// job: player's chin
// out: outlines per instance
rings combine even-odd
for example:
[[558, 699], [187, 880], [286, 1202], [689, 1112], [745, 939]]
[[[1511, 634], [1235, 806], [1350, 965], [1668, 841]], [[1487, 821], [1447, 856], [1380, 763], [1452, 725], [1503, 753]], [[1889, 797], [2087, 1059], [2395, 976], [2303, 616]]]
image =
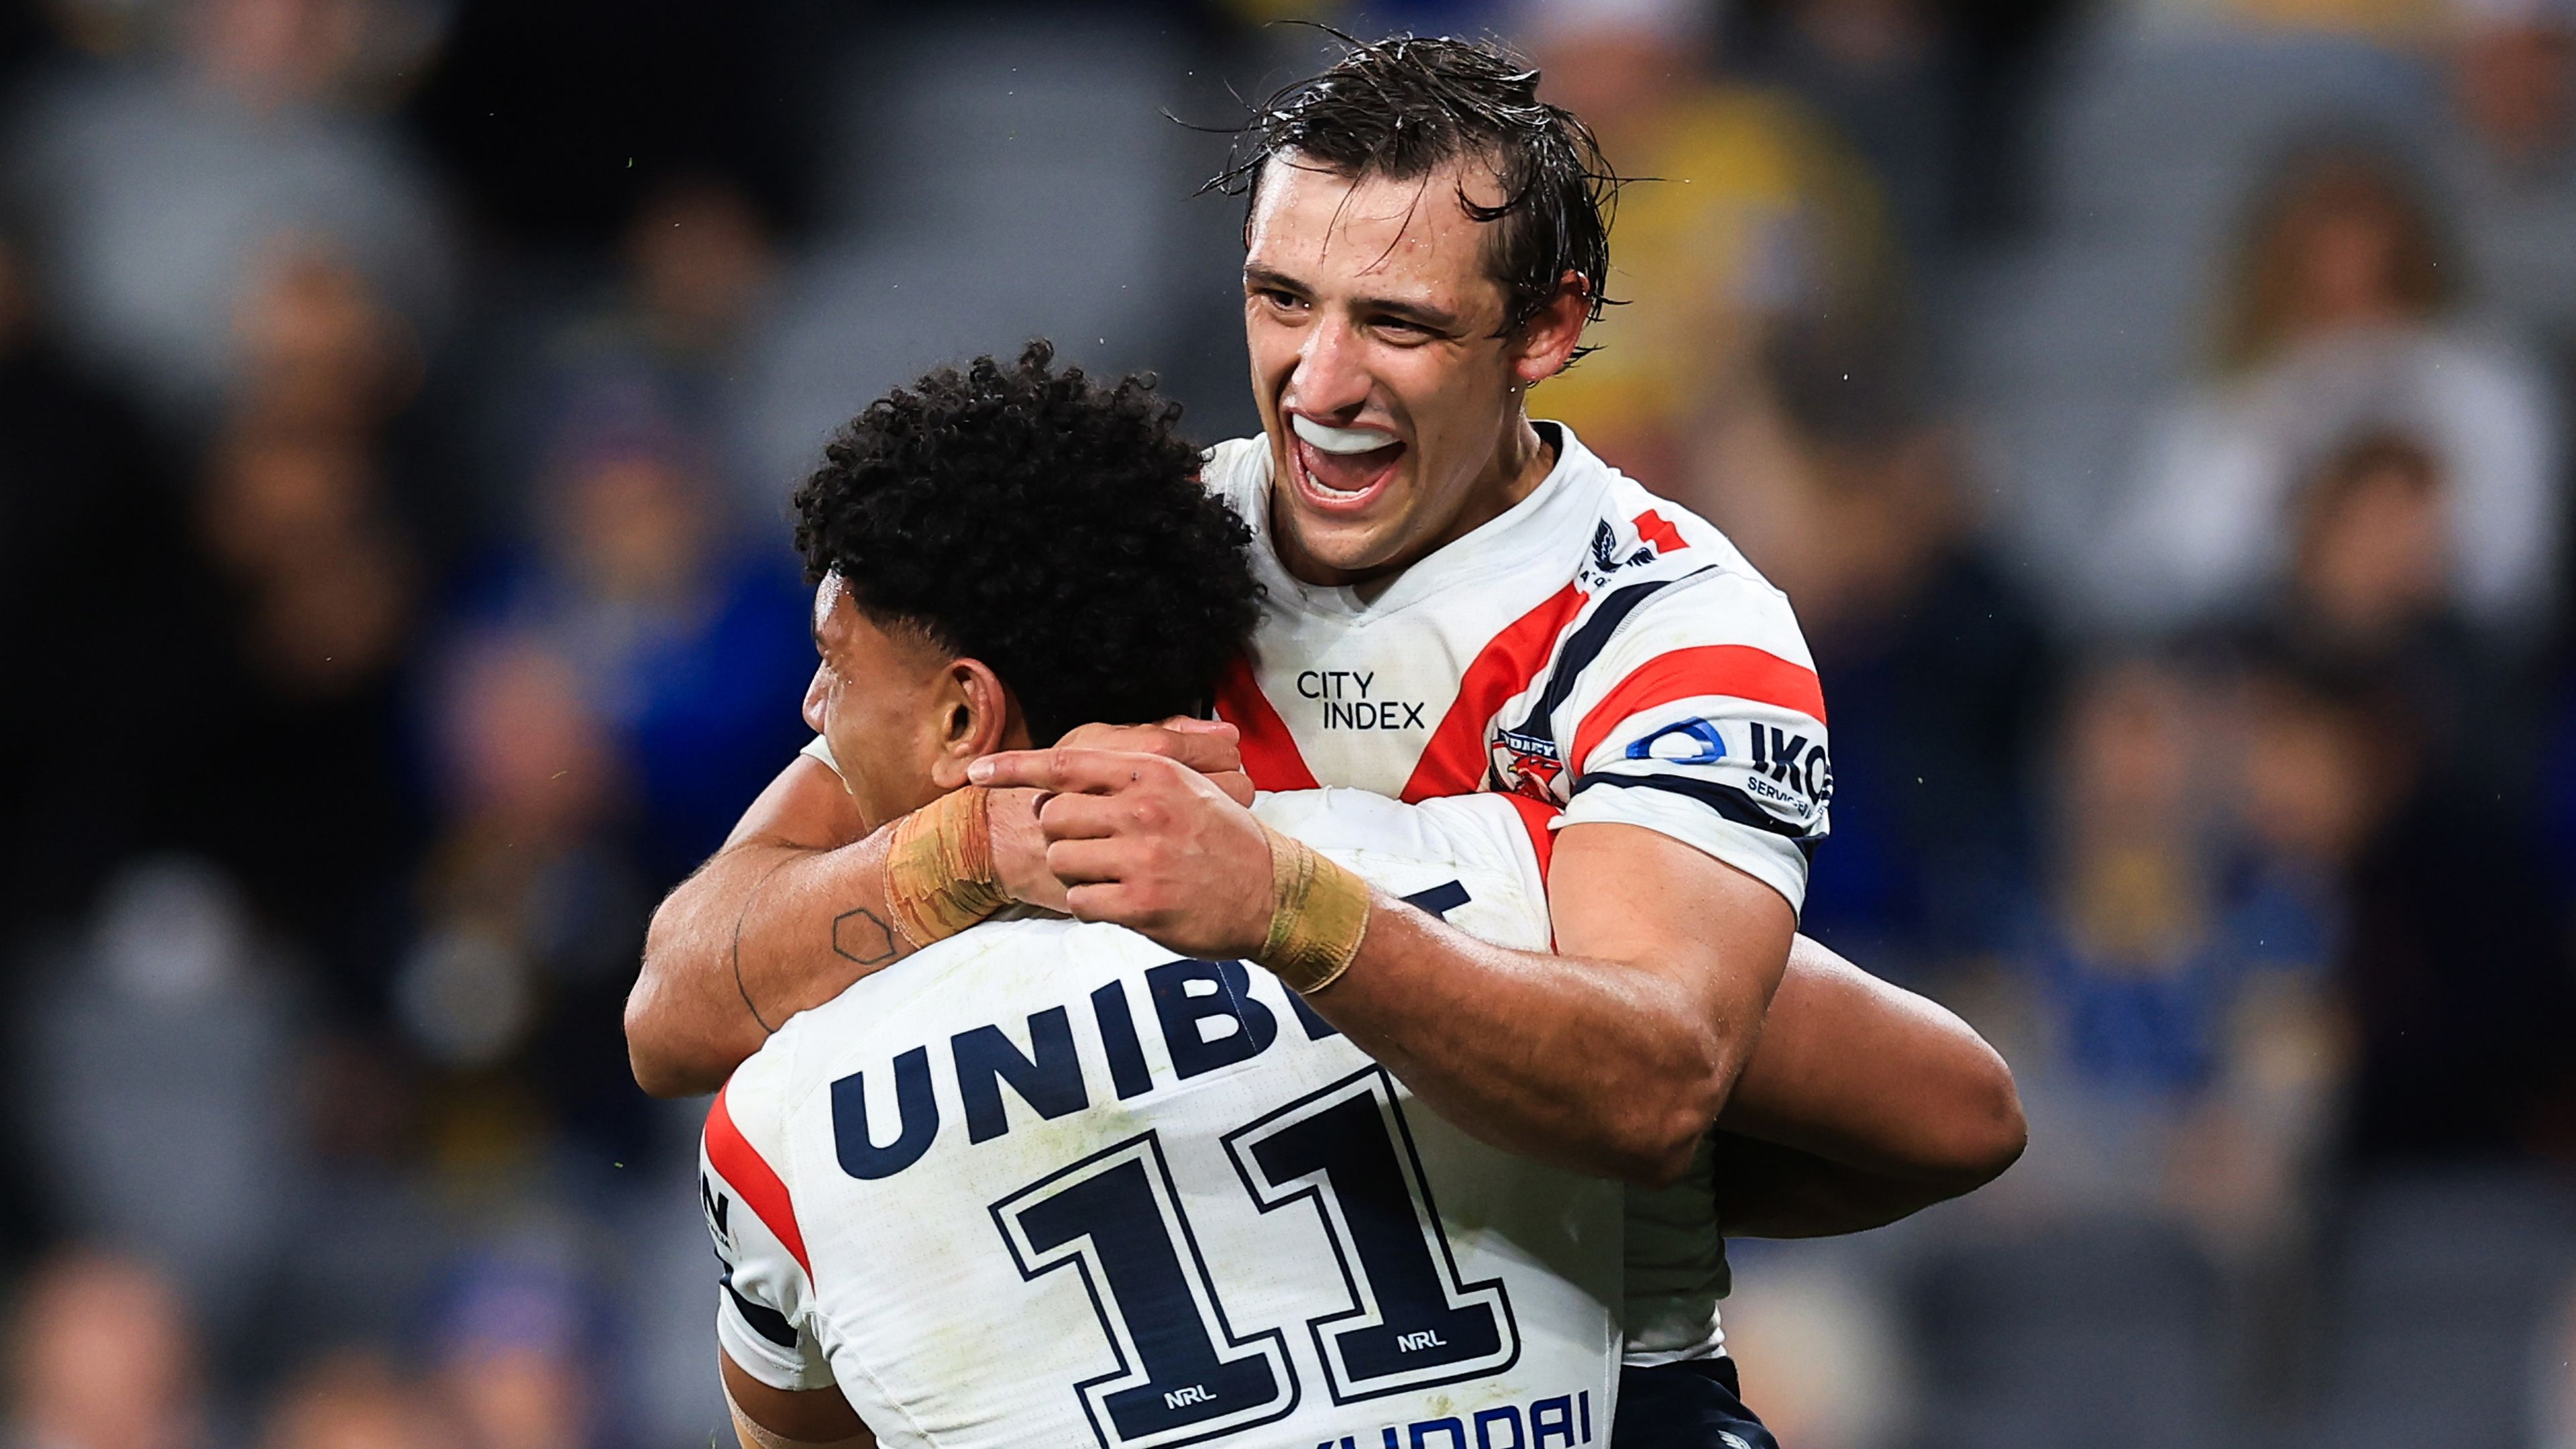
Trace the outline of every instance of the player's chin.
[[1401, 531], [1392, 516], [1384, 519], [1321, 518], [1303, 516], [1296, 518], [1296, 531], [1300, 552], [1321, 566], [1340, 574], [1371, 575], [1385, 570], [1403, 550]]

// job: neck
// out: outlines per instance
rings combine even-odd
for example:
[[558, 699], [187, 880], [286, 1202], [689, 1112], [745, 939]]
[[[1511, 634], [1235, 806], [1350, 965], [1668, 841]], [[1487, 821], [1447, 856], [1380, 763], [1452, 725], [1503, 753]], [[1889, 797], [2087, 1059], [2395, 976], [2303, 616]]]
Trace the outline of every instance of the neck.
[[1470, 533], [1517, 505], [1542, 483], [1555, 466], [1556, 455], [1523, 412], [1516, 412], [1489, 462], [1469, 490], [1459, 512], [1443, 530], [1405, 562], [1410, 563]]
[[1460, 536], [1518, 504], [1542, 483], [1557, 463], [1557, 450], [1546, 441], [1523, 412], [1517, 413], [1485, 476], [1479, 478], [1475, 497], [1491, 505], [1471, 522], [1466, 522], [1462, 510], [1462, 525], [1455, 532]]

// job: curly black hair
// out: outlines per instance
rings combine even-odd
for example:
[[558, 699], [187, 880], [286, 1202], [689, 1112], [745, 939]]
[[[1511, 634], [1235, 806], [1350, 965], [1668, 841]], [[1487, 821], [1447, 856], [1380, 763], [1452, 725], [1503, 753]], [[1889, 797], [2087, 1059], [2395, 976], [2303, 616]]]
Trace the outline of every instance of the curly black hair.
[[1016, 696], [1033, 739], [1048, 743], [1082, 722], [1134, 723], [1205, 710], [1222, 670], [1247, 647], [1259, 608], [1246, 526], [1199, 482], [1200, 453], [1175, 432], [1181, 408], [1157, 394], [1151, 377], [1129, 377], [1105, 388], [1074, 367], [1054, 368], [1052, 346], [1039, 340], [1011, 366], [980, 356], [963, 371], [944, 366], [870, 404], [826, 446], [824, 462], [795, 493], [796, 541], [811, 583], [837, 571], [856, 606], [882, 627], [908, 626], [960, 657], [982, 659]]
[[1458, 202], [1478, 222], [1497, 223], [1486, 248], [1490, 270], [1506, 292], [1505, 336], [1549, 306], [1568, 270], [1585, 279], [1590, 321], [1607, 305], [1608, 239], [1620, 182], [1588, 127], [1568, 111], [1538, 99], [1539, 71], [1495, 43], [1400, 35], [1369, 43], [1319, 24], [1347, 50], [1327, 70], [1275, 92], [1240, 128], [1228, 168], [1201, 188], [1246, 197], [1246, 238], [1262, 175], [1274, 158], [1356, 178], [1418, 179], [1459, 158], [1492, 162], [1505, 195], [1497, 205], [1480, 205], [1460, 189]]

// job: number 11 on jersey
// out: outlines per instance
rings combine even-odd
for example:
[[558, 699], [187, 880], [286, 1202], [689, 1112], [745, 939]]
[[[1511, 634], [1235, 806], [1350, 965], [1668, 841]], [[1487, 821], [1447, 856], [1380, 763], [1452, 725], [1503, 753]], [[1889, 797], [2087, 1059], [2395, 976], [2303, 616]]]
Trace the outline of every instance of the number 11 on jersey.
[[[1223, 1135], [1223, 1145], [1248, 1195], [1263, 1214], [1310, 1202], [1337, 1264], [1350, 1307], [1307, 1321], [1332, 1399], [1337, 1405], [1497, 1373], [1517, 1361], [1520, 1345], [1507, 1294], [1499, 1280], [1462, 1283], [1390, 1075], [1374, 1065]], [[1280, 1329], [1239, 1336], [1227, 1320], [1154, 1133], [1148, 1132], [1092, 1155], [992, 1205], [993, 1214], [1024, 1278], [1075, 1265], [1117, 1361], [1114, 1371], [1073, 1386], [1106, 1449], [1175, 1449], [1280, 1419], [1295, 1409], [1300, 1389]]]

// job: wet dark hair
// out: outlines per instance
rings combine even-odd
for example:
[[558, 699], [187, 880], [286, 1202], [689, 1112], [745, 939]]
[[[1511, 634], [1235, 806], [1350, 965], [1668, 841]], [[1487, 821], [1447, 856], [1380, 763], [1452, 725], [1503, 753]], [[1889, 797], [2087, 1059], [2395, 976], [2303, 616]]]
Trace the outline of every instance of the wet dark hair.
[[1457, 198], [1469, 217], [1495, 225], [1486, 247], [1489, 269], [1506, 294], [1505, 336], [1523, 326], [1553, 301], [1565, 272], [1576, 272], [1587, 284], [1588, 319], [1597, 320], [1607, 300], [1608, 234], [1619, 183], [1588, 127], [1568, 111], [1538, 99], [1539, 70], [1496, 44], [1454, 39], [1398, 36], [1370, 43], [1319, 25], [1347, 48], [1342, 58], [1319, 74], [1274, 93], [1240, 129], [1228, 167], [1203, 188], [1246, 197], [1246, 234], [1265, 169], [1275, 160], [1353, 178], [1418, 179], [1455, 160], [1488, 161], [1505, 193], [1498, 205], [1479, 205], [1461, 187]]
[[796, 540], [810, 583], [837, 571], [857, 608], [882, 627], [910, 629], [957, 656], [983, 660], [1017, 699], [1033, 739], [1048, 744], [1083, 722], [1136, 723], [1205, 710], [1222, 671], [1247, 648], [1259, 609], [1246, 526], [1199, 482], [1200, 453], [1175, 432], [1181, 409], [1140, 376], [1104, 388], [1075, 367], [1054, 368], [1051, 345], [1036, 341], [1010, 366], [980, 356], [963, 371], [944, 366], [872, 403], [826, 446], [824, 461], [795, 494]]

